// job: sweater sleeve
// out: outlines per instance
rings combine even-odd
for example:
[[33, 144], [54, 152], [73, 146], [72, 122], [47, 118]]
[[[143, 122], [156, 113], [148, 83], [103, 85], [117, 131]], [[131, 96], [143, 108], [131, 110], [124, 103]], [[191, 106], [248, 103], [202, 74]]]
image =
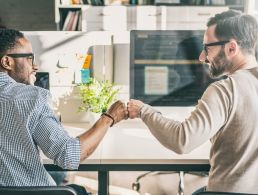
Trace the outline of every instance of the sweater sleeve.
[[191, 112], [190, 116], [182, 122], [177, 121], [163, 117], [160, 113], [156, 111], [151, 107], [145, 104], [141, 111], [141, 117], [143, 121], [147, 126], [150, 130], [153, 135], [158, 139], [161, 144], [179, 154], [188, 153], [199, 146], [204, 143], [211, 138], [222, 128], [226, 121], [228, 117], [231, 98], [231, 93], [229, 87], [217, 82], [209, 86], [204, 93], [202, 97], [199, 101], [193, 112]]

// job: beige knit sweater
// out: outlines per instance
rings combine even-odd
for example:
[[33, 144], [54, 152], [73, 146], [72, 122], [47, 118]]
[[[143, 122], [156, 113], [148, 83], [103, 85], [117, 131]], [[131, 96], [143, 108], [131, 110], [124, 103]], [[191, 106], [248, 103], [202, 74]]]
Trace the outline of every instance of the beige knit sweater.
[[141, 111], [141, 118], [148, 127], [153, 135], [166, 147], [178, 153], [188, 153], [205, 142], [210, 139], [212, 143], [210, 154], [210, 163], [211, 167], [207, 189], [209, 191], [241, 192], [246, 193], [258, 193], [258, 68], [254, 68], [249, 70], [239, 70], [224, 80], [219, 81], [212, 84], [207, 88], [195, 109], [187, 119], [183, 122], [175, 121], [164, 117], [148, 105], [144, 105]]

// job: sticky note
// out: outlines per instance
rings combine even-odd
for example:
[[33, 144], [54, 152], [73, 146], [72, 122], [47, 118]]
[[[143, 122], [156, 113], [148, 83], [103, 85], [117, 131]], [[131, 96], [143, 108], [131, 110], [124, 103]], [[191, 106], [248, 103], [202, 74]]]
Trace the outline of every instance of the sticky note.
[[90, 78], [90, 70], [88, 69], [81, 69], [81, 82], [84, 83], [88, 83]]
[[83, 69], [89, 69], [92, 57], [92, 55], [90, 54], [88, 54], [85, 59], [83, 66]]

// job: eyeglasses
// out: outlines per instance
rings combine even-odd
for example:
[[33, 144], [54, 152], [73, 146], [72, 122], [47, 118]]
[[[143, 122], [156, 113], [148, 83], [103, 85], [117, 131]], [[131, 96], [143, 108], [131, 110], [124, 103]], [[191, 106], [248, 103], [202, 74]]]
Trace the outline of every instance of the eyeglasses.
[[1, 59], [3, 56], [8, 56], [14, 58], [26, 58], [31, 60], [31, 64], [33, 67], [35, 60], [35, 55], [32, 53], [12, 53], [14, 54], [10, 54], [0, 55]]
[[213, 46], [224, 46], [226, 43], [231, 42], [229, 40], [227, 41], [221, 41], [215, 42], [204, 44], [203, 45], [203, 50], [205, 54], [205, 61], [203, 62], [208, 63], [209, 63], [209, 60], [207, 59], [208, 55], [208, 47]]
[[220, 44], [220, 46], [224, 45], [229, 42], [231, 41], [228, 40], [226, 41], [221, 41], [209, 43], [203, 45], [203, 52], [204, 50], [206, 57], [208, 54], [208, 47], [213, 46], [219, 46]]

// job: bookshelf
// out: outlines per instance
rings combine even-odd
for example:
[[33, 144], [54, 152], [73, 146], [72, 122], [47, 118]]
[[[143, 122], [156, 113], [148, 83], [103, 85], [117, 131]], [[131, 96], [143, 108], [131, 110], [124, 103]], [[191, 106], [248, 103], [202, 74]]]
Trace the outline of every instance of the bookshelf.
[[243, 12], [246, 12], [246, 7], [249, 1], [250, 0], [225, 0], [225, 4], [231, 9], [239, 10]]
[[59, 30], [68, 31], [81, 31], [81, 15], [82, 13], [81, 8], [71, 7], [67, 8], [58, 8], [63, 10], [58, 11], [60, 12], [60, 24], [63, 24], [59, 26]]
[[[55, 21], [57, 26], [57, 30], [76, 30], [89, 32], [90, 31], [115, 31], [144, 30], [188, 30], [195, 29], [200, 30], [205, 29], [205, 23], [209, 17], [215, 14], [226, 10], [229, 8], [246, 11], [246, 5], [250, 0], [219, 0], [211, 6], [210, 1], [202, 0], [197, 1], [202, 5], [196, 5], [194, 0], [180, 0], [181, 4], [163, 5], [127, 5], [111, 6], [113, 5], [105, 6], [103, 5], [97, 6], [86, 4], [66, 5], [62, 5], [60, 0], [55, 0]], [[98, 0], [99, 4], [107, 4], [107, 0]], [[87, 2], [92, 4], [96, 0], [88, 0]], [[73, 24], [69, 25], [69, 20], [71, 20]], [[77, 21], [73, 19], [77, 17]], [[164, 0], [158, 0], [161, 2]], [[72, 16], [76, 14], [76, 17]], [[193, 20], [194, 24], [191, 24]], [[67, 17], [71, 18], [68, 20]]]

